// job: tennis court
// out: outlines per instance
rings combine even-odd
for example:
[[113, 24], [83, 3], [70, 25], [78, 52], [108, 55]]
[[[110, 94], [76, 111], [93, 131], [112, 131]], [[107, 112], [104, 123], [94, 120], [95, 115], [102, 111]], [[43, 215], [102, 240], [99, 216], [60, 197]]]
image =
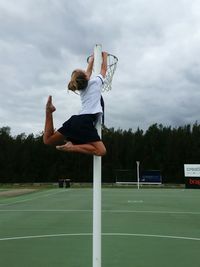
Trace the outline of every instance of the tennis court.
[[[109, 267], [166, 267], [170, 266], [179, 267], [199, 267], [200, 232], [200, 191], [196, 190], [172, 189], [158, 189], [106, 188], [102, 190], [102, 267]], [[92, 266], [92, 189], [52, 189], [29, 192], [22, 195], [11, 196], [1, 195], [0, 200], [0, 266], [5, 267], [31, 267], [35, 266], [42, 267], [81, 267]]]

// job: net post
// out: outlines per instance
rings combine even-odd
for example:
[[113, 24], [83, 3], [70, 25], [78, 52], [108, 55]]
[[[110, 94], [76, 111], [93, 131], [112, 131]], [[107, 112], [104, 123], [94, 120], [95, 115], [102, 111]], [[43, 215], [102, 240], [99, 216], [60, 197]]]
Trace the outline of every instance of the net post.
[[139, 189], [140, 188], [139, 177], [139, 168], [140, 162], [138, 161], [136, 161], [137, 167], [137, 188]]
[[[93, 159], [93, 267], [101, 267], [101, 157], [97, 156], [94, 156]], [[100, 44], [96, 44], [94, 48], [94, 74], [97, 75], [100, 73], [102, 60], [102, 47]], [[101, 139], [101, 116], [99, 116], [96, 124], [96, 128]]]

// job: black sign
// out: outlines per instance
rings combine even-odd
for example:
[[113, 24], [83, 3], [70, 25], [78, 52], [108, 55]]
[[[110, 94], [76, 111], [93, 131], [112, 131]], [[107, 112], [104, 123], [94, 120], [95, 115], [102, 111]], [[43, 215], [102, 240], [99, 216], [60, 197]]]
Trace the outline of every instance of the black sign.
[[192, 178], [187, 177], [186, 179], [185, 177], [185, 187], [187, 188], [196, 189], [200, 189], [200, 177], [190, 177]]

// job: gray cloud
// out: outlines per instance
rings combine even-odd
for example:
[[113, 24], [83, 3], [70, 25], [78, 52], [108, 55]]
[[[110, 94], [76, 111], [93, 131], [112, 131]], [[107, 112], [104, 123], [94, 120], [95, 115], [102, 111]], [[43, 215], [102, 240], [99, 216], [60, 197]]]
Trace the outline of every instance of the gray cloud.
[[50, 0], [21, 0], [17, 2], [13, 0], [0, 0], [0, 55], [1, 59], [0, 66], [1, 90], [0, 107], [0, 126], [10, 125], [13, 133], [17, 134], [22, 132], [31, 133], [42, 132], [44, 119], [44, 107], [47, 96], [51, 94], [57, 107], [55, 115], [55, 127], [59, 127], [62, 122], [73, 114], [77, 113], [80, 107], [79, 96], [66, 92], [66, 85], [72, 70], [77, 67], [86, 68], [86, 58], [92, 51], [94, 44], [102, 43], [104, 49], [119, 57], [119, 62], [117, 70], [113, 80], [113, 90], [104, 94], [106, 105], [106, 126], [120, 128], [146, 129], [153, 123], [176, 126], [194, 122], [199, 120], [199, 104], [200, 100], [199, 85], [199, 71], [200, 21], [199, 14], [200, 4], [196, 1], [177, 0], [173, 1], [155, 0], [151, 1], [139, 0], [121, 2], [115, 0], [96, 2], [89, 0], [84, 1]]

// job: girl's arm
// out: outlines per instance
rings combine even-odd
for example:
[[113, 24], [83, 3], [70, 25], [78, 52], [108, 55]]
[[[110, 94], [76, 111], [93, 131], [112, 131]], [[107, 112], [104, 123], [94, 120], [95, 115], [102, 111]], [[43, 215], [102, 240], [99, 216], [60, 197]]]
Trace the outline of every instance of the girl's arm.
[[105, 78], [107, 69], [107, 56], [108, 56], [107, 52], [102, 52], [102, 59], [101, 72], [100, 72], [103, 77]]
[[92, 73], [94, 60], [94, 56], [92, 55], [89, 60], [89, 62], [87, 68], [86, 73], [88, 77], [89, 80], [90, 78]]
[[[107, 54], [108, 56], [107, 52], [102, 52], [102, 59], [101, 72], [100, 70], [101, 75], [105, 78], [107, 69]], [[86, 73], [88, 77], [89, 78], [90, 78], [92, 73], [94, 61], [94, 56], [93, 54], [90, 58], [86, 72]]]

